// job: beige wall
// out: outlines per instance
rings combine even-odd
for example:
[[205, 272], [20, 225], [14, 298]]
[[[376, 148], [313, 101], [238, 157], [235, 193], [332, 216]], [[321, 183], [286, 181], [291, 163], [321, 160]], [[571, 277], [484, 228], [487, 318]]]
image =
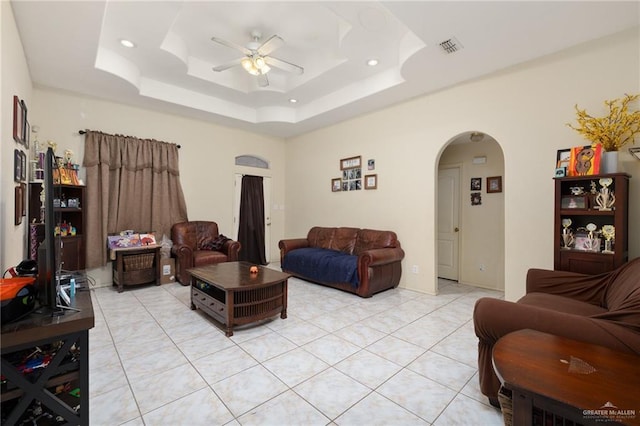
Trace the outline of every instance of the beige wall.
[[27, 221], [25, 216], [21, 225], [16, 226], [14, 219], [14, 195], [16, 184], [13, 179], [14, 161], [14, 149], [20, 149], [25, 150], [24, 146], [16, 144], [13, 139], [13, 95], [17, 96], [26, 102], [28, 109], [28, 122], [34, 122], [31, 115], [32, 99], [32, 84], [10, 3], [6, 1], [0, 1], [0, 10], [1, 69], [0, 98], [0, 162], [1, 166], [0, 187], [0, 266], [3, 273], [9, 266], [14, 266], [25, 258], [25, 248]]
[[[486, 177], [504, 176], [504, 160], [501, 148], [496, 141], [486, 139], [482, 141], [449, 145], [441, 155], [439, 167], [456, 166], [460, 167], [459, 252], [459, 283], [500, 290], [504, 290], [504, 193], [487, 193]], [[470, 191], [470, 178], [482, 178], [482, 191]], [[471, 192], [481, 192], [481, 205], [472, 206], [470, 196]], [[472, 160], [477, 156], [486, 157], [486, 163], [473, 165]]]
[[[165, 114], [59, 91], [34, 89], [33, 122], [40, 126], [40, 141], [56, 141], [58, 153], [71, 148], [81, 164], [83, 156], [84, 137], [78, 134], [78, 129], [89, 129], [166, 141], [180, 144], [180, 175], [190, 220], [212, 220], [217, 222], [221, 233], [231, 236], [233, 232], [234, 173], [244, 173], [272, 177], [272, 204], [284, 205], [284, 140], [268, 137], [177, 116]], [[271, 260], [279, 260], [277, 245], [284, 233], [284, 210], [272, 210]], [[244, 154], [256, 155], [270, 162], [270, 170], [235, 166], [235, 157]], [[110, 271], [89, 271], [100, 282], [111, 281]]]
[[[396, 230], [406, 252], [401, 287], [432, 293], [436, 293], [435, 233], [435, 185], [440, 154], [451, 138], [466, 131], [481, 130], [497, 140], [504, 153], [504, 202], [505, 298], [512, 300], [524, 294], [524, 277], [529, 267], [553, 268], [553, 176], [556, 150], [585, 143], [578, 134], [564, 125], [574, 120], [574, 103], [595, 113], [605, 100], [640, 91], [639, 33], [637, 29], [584, 45], [465, 84], [294, 138], [287, 145], [287, 210], [285, 236], [290, 237], [304, 235], [312, 225], [346, 225]], [[379, 190], [336, 193], [330, 192], [330, 179], [339, 176], [339, 159], [361, 154], [364, 160], [375, 157]], [[640, 203], [632, 202], [630, 210], [630, 257], [640, 256]], [[632, 159], [628, 152], [621, 152], [624, 170], [633, 175], [631, 200], [640, 200], [640, 162]], [[419, 265], [419, 274], [408, 273], [408, 265]]]

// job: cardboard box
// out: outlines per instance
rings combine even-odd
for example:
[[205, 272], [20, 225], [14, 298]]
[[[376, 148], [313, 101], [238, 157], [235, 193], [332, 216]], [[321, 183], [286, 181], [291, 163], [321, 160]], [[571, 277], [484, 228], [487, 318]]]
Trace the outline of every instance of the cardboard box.
[[161, 284], [166, 284], [175, 282], [175, 258], [161, 258]]

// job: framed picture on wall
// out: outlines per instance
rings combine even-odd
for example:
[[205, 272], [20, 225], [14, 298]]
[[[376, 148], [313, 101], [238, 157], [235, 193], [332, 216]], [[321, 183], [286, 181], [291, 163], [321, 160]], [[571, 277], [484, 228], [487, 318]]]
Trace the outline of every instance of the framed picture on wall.
[[15, 221], [15, 225], [20, 225], [22, 222], [22, 217], [24, 194], [22, 185], [15, 186], [15, 206], [14, 211]]
[[342, 187], [342, 182], [341, 178], [335, 178], [330, 182], [332, 182], [331, 184], [332, 192], [336, 192], [341, 191]]
[[16, 182], [20, 182], [22, 177], [22, 158], [21, 151], [15, 148], [14, 153], [14, 181]]
[[343, 170], [353, 169], [357, 168], [361, 168], [361, 156], [356, 156], [354, 157], [346, 158], [340, 160], [340, 169]]
[[496, 176], [494, 177], [487, 177], [487, 193], [498, 193], [502, 192], [502, 177], [500, 176]]
[[377, 174], [374, 174], [370, 175], [365, 175], [365, 190], [373, 189], [377, 189]]
[[471, 178], [470, 185], [470, 190], [477, 191], [481, 190], [481, 186], [482, 178]]
[[13, 138], [18, 144], [23, 144], [24, 121], [23, 104], [17, 96], [13, 96]]

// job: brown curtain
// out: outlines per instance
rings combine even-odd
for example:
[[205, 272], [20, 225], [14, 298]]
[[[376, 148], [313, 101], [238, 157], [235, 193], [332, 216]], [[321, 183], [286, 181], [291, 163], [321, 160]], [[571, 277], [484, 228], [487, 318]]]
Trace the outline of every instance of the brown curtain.
[[239, 260], [243, 260], [255, 264], [266, 265], [265, 244], [265, 232], [263, 178], [258, 176], [252, 176], [246, 175], [242, 178], [238, 241], [242, 247], [239, 253]]
[[86, 169], [87, 198], [86, 205], [86, 268], [93, 268], [105, 265], [107, 261], [106, 239], [108, 234], [128, 229], [155, 232], [158, 239], [165, 235], [170, 236], [171, 226], [175, 223], [187, 220], [186, 204], [179, 177], [178, 145], [159, 141], [119, 135], [113, 135], [87, 130], [85, 141], [85, 150], [83, 164]]

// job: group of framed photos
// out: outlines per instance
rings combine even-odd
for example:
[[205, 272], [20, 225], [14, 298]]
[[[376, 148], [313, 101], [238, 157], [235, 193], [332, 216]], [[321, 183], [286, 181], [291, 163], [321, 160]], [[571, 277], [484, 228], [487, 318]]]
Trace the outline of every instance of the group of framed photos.
[[[470, 193], [471, 200], [471, 205], [474, 206], [481, 205], [482, 203], [481, 191], [482, 189], [482, 178], [479, 177], [475, 178], [470, 178], [470, 190], [475, 192]], [[502, 176], [495, 176], [491, 177], [486, 177], [486, 193], [498, 193], [502, 192]]]
[[30, 141], [30, 127], [27, 116], [27, 107], [24, 100], [20, 100], [18, 96], [13, 96], [13, 139], [19, 145], [25, 146], [26, 153], [22, 148], [14, 149], [14, 181], [18, 183], [15, 189], [15, 225], [21, 225], [23, 216], [26, 216], [26, 184], [28, 168], [27, 163], [27, 153], [29, 149]]
[[599, 174], [602, 155], [602, 145], [599, 144], [594, 146], [590, 145], [582, 146], [578, 146], [566, 149], [558, 150], [556, 162], [555, 177], [594, 175]]
[[[332, 192], [348, 191], [361, 190], [363, 186], [363, 179], [364, 181], [364, 189], [368, 190], [377, 189], [377, 174], [372, 174], [362, 175], [362, 161], [361, 156], [356, 156], [343, 159], [340, 160], [340, 168], [342, 172], [342, 177], [331, 179], [331, 186]], [[368, 170], [375, 170], [375, 160], [371, 159], [367, 163]]]

